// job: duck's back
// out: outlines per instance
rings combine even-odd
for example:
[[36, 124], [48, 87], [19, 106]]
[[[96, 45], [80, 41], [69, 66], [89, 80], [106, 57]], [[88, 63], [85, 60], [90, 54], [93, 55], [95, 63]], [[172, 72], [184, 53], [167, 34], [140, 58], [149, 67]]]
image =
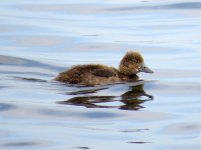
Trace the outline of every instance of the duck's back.
[[117, 82], [120, 82], [120, 78], [118, 76], [118, 72], [115, 68], [97, 64], [91, 64], [87, 65], [80, 65], [72, 67], [70, 70], [60, 73], [58, 77], [55, 79], [58, 81], [64, 82], [72, 84], [77, 84], [92, 85], [109, 84]]

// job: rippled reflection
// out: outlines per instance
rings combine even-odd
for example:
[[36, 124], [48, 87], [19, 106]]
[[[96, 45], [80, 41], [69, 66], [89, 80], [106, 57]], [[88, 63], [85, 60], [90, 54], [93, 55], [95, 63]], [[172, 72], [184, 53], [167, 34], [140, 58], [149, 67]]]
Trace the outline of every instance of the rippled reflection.
[[[143, 103], [147, 101], [153, 100], [153, 96], [148, 94], [144, 91], [143, 85], [139, 85], [137, 86], [132, 86], [131, 89], [120, 96], [92, 96], [88, 95], [84, 96], [77, 96], [72, 98], [65, 101], [57, 102], [60, 104], [72, 105], [79, 106], [83, 106], [87, 108], [116, 108], [124, 110], [138, 110], [144, 108], [144, 106], [142, 106]], [[71, 93], [74, 95], [85, 94], [94, 93], [99, 90], [96, 90], [93, 89], [89, 90], [85, 90]], [[120, 105], [119, 103], [117, 107], [117, 102], [120, 102]], [[102, 89], [98, 89], [101, 90], [105, 89], [104, 88]]]

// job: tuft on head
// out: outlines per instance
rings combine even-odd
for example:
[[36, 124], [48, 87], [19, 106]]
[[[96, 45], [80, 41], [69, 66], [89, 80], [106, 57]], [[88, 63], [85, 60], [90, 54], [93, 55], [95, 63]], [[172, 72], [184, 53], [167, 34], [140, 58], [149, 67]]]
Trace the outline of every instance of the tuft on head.
[[143, 58], [139, 52], [135, 52], [131, 51], [129, 52], [127, 52], [125, 56], [122, 59], [120, 63], [119, 68], [120, 73], [130, 76], [138, 73], [139, 72], [139, 68], [142, 64], [144, 60], [143, 59]]

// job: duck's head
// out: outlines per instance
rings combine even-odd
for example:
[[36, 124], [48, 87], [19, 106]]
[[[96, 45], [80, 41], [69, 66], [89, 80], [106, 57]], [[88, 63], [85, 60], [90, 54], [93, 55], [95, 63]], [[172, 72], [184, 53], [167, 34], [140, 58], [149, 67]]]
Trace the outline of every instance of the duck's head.
[[140, 53], [131, 51], [129, 52], [127, 52], [125, 56], [122, 59], [120, 63], [119, 68], [120, 73], [124, 74], [125, 75], [130, 76], [136, 74], [140, 72], [153, 73], [153, 71], [146, 66], [144, 62], [143, 58]]

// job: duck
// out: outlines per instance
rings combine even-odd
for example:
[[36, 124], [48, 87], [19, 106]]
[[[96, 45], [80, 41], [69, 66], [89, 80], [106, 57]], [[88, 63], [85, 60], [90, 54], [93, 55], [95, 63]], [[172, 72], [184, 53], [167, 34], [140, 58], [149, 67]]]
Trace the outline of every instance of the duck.
[[139, 77], [136, 75], [140, 72], [150, 73], [154, 73], [150, 68], [145, 65], [144, 60], [142, 56], [139, 52], [133, 51], [128, 51], [124, 56], [120, 62], [119, 67], [118, 69], [117, 69], [113, 67], [100, 64], [90, 64], [76, 65], [72, 67], [68, 70], [60, 73], [58, 75], [55, 79], [57, 81], [63, 82], [69, 84], [85, 85], [88, 86], [103, 85], [119, 83], [124, 82], [133, 82], [137, 81]]

